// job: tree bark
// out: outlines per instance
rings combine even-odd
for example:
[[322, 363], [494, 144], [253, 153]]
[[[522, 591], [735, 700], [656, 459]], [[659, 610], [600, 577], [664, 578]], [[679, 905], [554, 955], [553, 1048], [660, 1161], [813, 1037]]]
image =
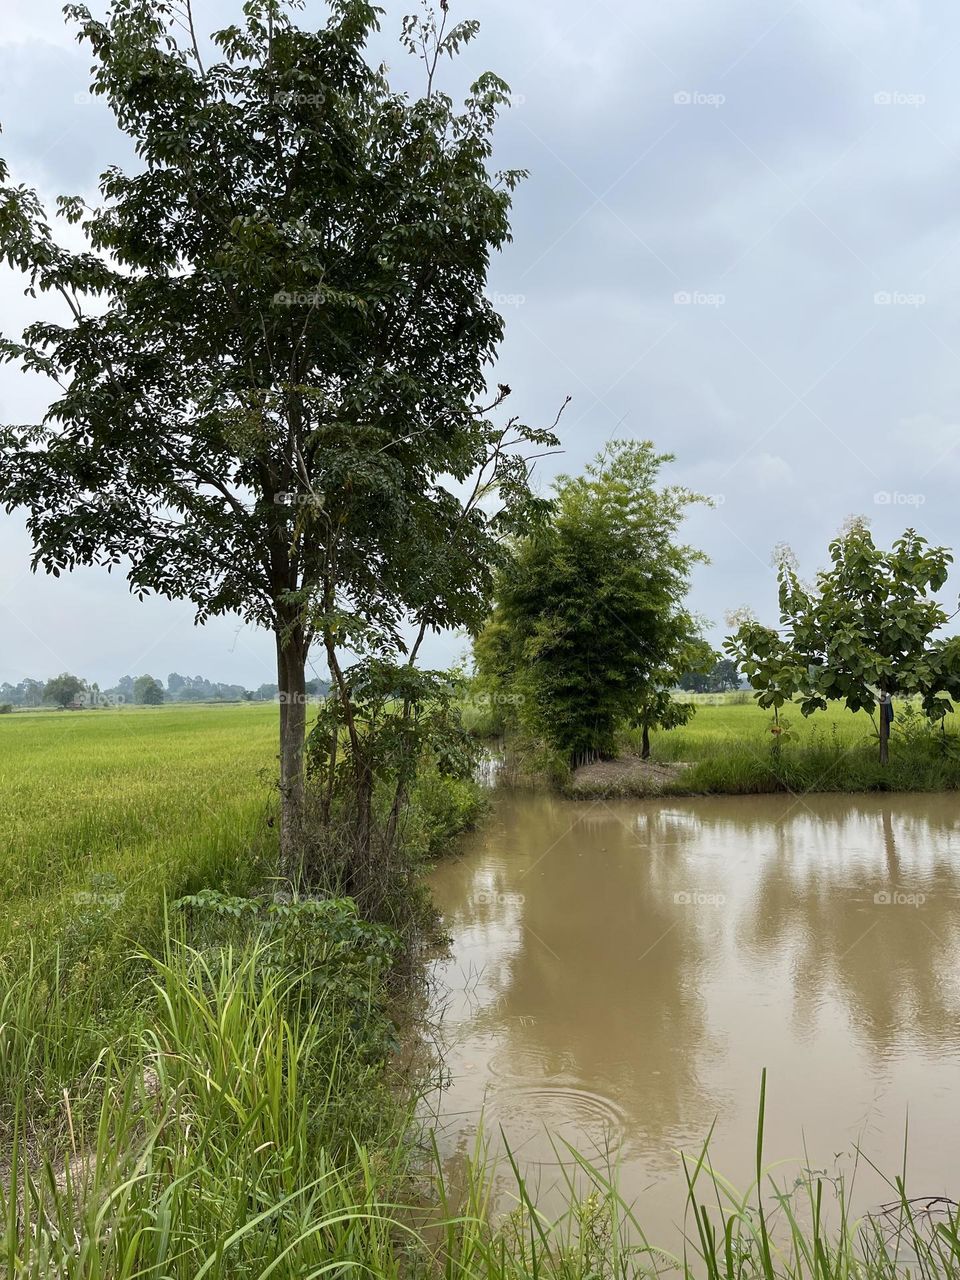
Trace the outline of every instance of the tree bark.
[[306, 718], [305, 674], [306, 654], [302, 629], [295, 628], [277, 634], [277, 656], [280, 709], [280, 874], [296, 883], [300, 876], [302, 857], [302, 839], [304, 820], [304, 753]]
[[885, 704], [881, 702], [880, 707], [879, 742], [879, 756], [881, 765], [886, 766], [888, 762], [888, 751], [890, 723], [887, 714], [887, 709]]
[[645, 724], [642, 727], [641, 759], [648, 760], [650, 753], [650, 747], [649, 726]]

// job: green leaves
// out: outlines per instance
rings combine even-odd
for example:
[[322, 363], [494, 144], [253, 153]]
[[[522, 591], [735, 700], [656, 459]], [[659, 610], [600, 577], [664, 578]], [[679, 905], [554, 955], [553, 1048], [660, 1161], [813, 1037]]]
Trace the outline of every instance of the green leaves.
[[672, 716], [660, 694], [688, 660], [684, 652], [695, 632], [694, 622], [682, 607], [691, 567], [703, 554], [674, 540], [688, 505], [703, 500], [680, 487], [658, 485], [659, 471], [670, 456], [656, 454], [650, 442], [613, 442], [579, 477], [560, 477], [547, 522], [517, 543], [497, 582], [497, 606], [476, 646], [480, 675], [502, 695], [517, 724], [574, 762], [614, 753], [616, 730], [642, 714], [651, 725]]
[[[503, 324], [484, 294], [489, 257], [508, 237], [509, 194], [486, 170], [491, 130], [507, 87], [494, 76], [483, 77], [460, 112], [430, 84], [421, 99], [395, 95], [363, 53], [380, 11], [356, 0], [335, 4], [320, 31], [298, 30], [278, 3], [247, 4], [242, 22], [215, 35], [223, 62], [203, 66], [161, 0], [114, 4], [102, 23], [80, 5], [67, 10], [95, 55], [93, 91], [105, 97], [144, 162], [138, 172], [104, 172], [100, 208], [86, 209], [78, 197], [61, 197], [59, 214], [84, 230], [91, 252], [61, 249], [35, 192], [5, 185], [0, 196], [0, 242], [6, 262], [27, 273], [29, 289], [62, 291], [73, 309], [72, 323], [32, 326], [20, 341], [4, 340], [0, 355], [56, 378], [63, 389], [41, 429], [6, 428], [0, 500], [26, 507], [39, 561], [56, 572], [68, 564], [128, 561], [132, 589], [186, 595], [201, 617], [232, 608], [256, 622], [277, 625], [279, 597], [334, 596], [358, 613], [388, 617], [390, 633], [432, 596], [431, 625], [469, 624], [481, 612], [504, 522], [519, 528], [531, 495], [520, 459], [499, 477], [511, 512], [461, 521], [455, 565], [441, 554], [462, 514], [441, 478], [465, 479], [487, 460], [502, 431], [476, 406]], [[428, 22], [416, 27], [430, 57], [452, 54], [477, 33], [475, 22], [432, 33]], [[99, 489], [108, 458], [117, 519], [86, 523], [90, 484]], [[105, 295], [106, 310], [86, 314], [94, 294]], [[514, 421], [516, 442], [539, 438]], [[304, 503], [277, 504], [276, 494], [292, 494]], [[464, 577], [471, 557], [481, 571]]]
[[788, 556], [781, 559], [779, 581], [782, 633], [746, 619], [725, 643], [725, 650], [740, 663], [763, 706], [778, 706], [798, 696], [804, 716], [826, 707], [827, 700], [843, 700], [850, 709], [875, 711], [879, 692], [920, 696], [926, 714], [938, 719], [952, 709], [949, 699], [960, 693], [960, 642], [935, 638], [948, 616], [930, 593], [943, 587], [953, 558], [947, 548], [930, 546], [915, 530], [907, 530], [888, 553], [875, 546], [866, 524], [856, 523], [830, 544], [831, 569], [819, 574], [814, 588], [803, 587]]
[[[480, 77], [460, 109], [435, 83], [439, 64], [476, 36], [476, 23], [408, 22], [403, 39], [425, 63], [421, 95], [395, 94], [365, 49], [382, 11], [363, 0], [334, 0], [320, 29], [299, 29], [280, 0], [247, 0], [236, 23], [213, 35], [215, 61], [208, 64], [166, 0], [112, 0], [102, 22], [80, 4], [66, 10], [93, 54], [92, 91], [105, 100], [139, 157], [129, 174], [114, 165], [101, 174], [97, 207], [63, 196], [57, 210], [86, 240], [81, 253], [61, 247], [36, 192], [12, 185], [0, 163], [0, 251], [33, 293], [55, 290], [68, 305], [68, 321], [36, 323], [17, 339], [0, 339], [0, 357], [47, 375], [59, 387], [41, 425], [4, 427], [0, 433], [0, 503], [25, 508], [37, 565], [55, 574], [79, 564], [125, 565], [132, 591], [192, 600], [198, 621], [230, 611], [274, 631], [280, 643], [279, 680], [292, 708], [312, 641], [322, 639], [334, 680], [342, 648], [359, 643], [362, 658], [413, 660], [430, 629], [481, 626], [507, 536], [522, 536], [542, 511], [530, 489], [528, 454], [552, 450], [557, 437], [500, 415], [507, 387], [484, 402], [504, 323], [485, 294], [490, 257], [509, 240], [510, 194], [519, 174], [491, 174], [492, 131], [508, 90], [493, 74]], [[294, 805], [304, 725], [284, 710], [284, 804]]]

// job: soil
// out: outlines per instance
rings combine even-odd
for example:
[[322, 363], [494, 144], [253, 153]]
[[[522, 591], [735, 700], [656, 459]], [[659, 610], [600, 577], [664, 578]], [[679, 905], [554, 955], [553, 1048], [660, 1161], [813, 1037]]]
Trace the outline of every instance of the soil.
[[666, 784], [676, 781], [690, 765], [682, 762], [662, 763], [643, 760], [636, 756], [626, 756], [581, 766], [574, 771], [571, 787], [572, 792], [609, 793], [657, 794]]

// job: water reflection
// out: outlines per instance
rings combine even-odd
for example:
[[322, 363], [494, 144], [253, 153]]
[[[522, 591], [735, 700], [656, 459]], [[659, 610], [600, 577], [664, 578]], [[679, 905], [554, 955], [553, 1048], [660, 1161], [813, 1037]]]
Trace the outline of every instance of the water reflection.
[[454, 942], [439, 978], [449, 995], [444, 1020], [452, 1087], [441, 1099], [441, 1133], [451, 1155], [470, 1143], [482, 1106], [491, 1132], [502, 1126], [512, 1146], [532, 1167], [547, 1168], [557, 1160], [546, 1130], [584, 1147], [617, 1153], [628, 1188], [651, 1199], [654, 1212], [668, 1215], [676, 1149], [698, 1143], [717, 1118], [717, 1161], [736, 1177], [750, 1170], [758, 1074], [767, 1065], [771, 1082], [770, 1154], [797, 1154], [805, 1138], [828, 1157], [861, 1139], [870, 1158], [893, 1172], [898, 1168], [908, 1102], [915, 1191], [930, 1194], [950, 1190], [949, 1148], [960, 1141], [960, 817], [953, 797], [777, 797], [578, 805], [546, 795], [504, 794], [490, 823], [459, 859], [438, 868], [433, 886]]

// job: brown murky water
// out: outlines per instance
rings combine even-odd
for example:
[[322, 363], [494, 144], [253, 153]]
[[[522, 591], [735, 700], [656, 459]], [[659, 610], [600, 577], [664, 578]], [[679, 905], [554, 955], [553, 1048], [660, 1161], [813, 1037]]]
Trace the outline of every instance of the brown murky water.
[[[569, 1141], [592, 1157], [609, 1151], [619, 1167], [621, 1188], [652, 1235], [668, 1233], [683, 1211], [677, 1151], [697, 1151], [713, 1122], [712, 1163], [744, 1188], [751, 1182], [761, 1067], [769, 1069], [765, 1156], [834, 1172], [856, 1148], [892, 1177], [901, 1170], [908, 1115], [908, 1188], [913, 1194], [960, 1194], [960, 803], [955, 796], [733, 798], [579, 804], [540, 794], [504, 792], [491, 820], [465, 847], [463, 857], [440, 865], [431, 882], [454, 944], [439, 968], [442, 1034], [451, 1083], [437, 1101], [439, 1141], [452, 1170], [472, 1147], [480, 1119], [496, 1144], [500, 1126], [525, 1171], [548, 1200], [560, 1176], [556, 1139]], [[861, 1210], [892, 1198], [879, 1176], [861, 1161], [854, 1200]]]

